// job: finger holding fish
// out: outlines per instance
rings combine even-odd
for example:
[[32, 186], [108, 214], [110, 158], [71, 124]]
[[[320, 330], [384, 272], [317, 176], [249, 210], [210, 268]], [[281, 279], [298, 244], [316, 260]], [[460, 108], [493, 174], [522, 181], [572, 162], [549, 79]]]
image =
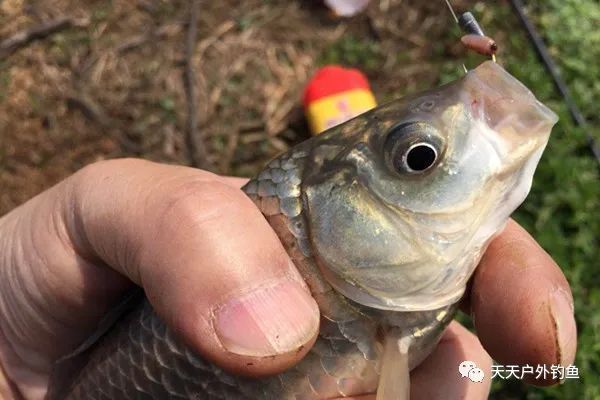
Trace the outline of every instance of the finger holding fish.
[[[491, 243], [474, 276], [470, 293], [470, 300], [465, 308], [473, 317], [478, 336], [486, 349], [495, 360], [504, 365], [561, 365], [565, 367], [574, 363], [577, 344], [577, 330], [574, 315], [573, 298], [567, 281], [561, 270], [544, 249], [540, 247], [530, 235], [514, 221], [510, 221], [504, 231]], [[527, 376], [525, 380], [529, 383], [541, 386], [558, 383], [549, 376], [542, 379], [536, 379], [532, 376]]]

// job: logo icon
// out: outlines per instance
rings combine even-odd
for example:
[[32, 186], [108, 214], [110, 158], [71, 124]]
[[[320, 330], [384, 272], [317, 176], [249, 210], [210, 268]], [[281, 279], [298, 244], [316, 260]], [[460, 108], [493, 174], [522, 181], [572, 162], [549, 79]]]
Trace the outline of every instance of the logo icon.
[[459, 364], [458, 370], [462, 378], [467, 378], [473, 382], [477, 382], [478, 383], [483, 381], [485, 375], [482, 369], [478, 368], [476, 364], [472, 361], [466, 360]]
[[478, 382], [478, 383], [483, 381], [485, 375], [482, 369], [476, 367], [471, 369], [468, 373], [468, 378], [473, 382]]

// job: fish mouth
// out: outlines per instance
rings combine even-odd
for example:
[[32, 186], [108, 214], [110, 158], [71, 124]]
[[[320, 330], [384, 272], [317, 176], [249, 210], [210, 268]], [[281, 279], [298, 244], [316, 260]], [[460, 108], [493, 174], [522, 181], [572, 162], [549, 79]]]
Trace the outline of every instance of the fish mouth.
[[496, 63], [491, 61], [487, 61], [468, 73], [465, 77], [463, 83], [467, 98], [467, 102], [474, 120], [482, 123], [494, 132], [494, 137], [489, 137], [488, 141], [501, 159], [506, 170], [513, 170], [516, 165], [522, 164], [527, 158], [541, 148], [545, 147], [552, 128], [558, 120], [557, 115], [538, 100], [530, 90]]

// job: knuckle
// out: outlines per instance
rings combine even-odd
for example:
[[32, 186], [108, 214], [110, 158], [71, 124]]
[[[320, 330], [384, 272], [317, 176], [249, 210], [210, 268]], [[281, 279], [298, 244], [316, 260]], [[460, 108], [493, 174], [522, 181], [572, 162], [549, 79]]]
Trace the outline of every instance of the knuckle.
[[123, 158], [119, 159], [98, 160], [83, 167], [78, 173], [83, 174], [89, 176], [94, 176], [102, 175], [106, 174], [106, 171], [111, 171], [119, 168], [130, 167], [132, 166], [132, 164], [144, 163], [144, 161], [136, 159], [130, 158]]
[[76, 191], [85, 191], [86, 187], [91, 184], [98, 186], [101, 184], [113, 179], [125, 172], [135, 170], [147, 162], [147, 161], [131, 158], [124, 158], [120, 159], [99, 160], [85, 166], [72, 176]]
[[180, 230], [184, 228], [201, 229], [207, 222], [226, 218], [237, 214], [247, 206], [249, 201], [245, 201], [243, 193], [239, 190], [219, 181], [211, 180], [194, 180], [184, 183], [180, 183], [163, 196], [158, 203], [157, 215], [159, 228], [164, 231]]

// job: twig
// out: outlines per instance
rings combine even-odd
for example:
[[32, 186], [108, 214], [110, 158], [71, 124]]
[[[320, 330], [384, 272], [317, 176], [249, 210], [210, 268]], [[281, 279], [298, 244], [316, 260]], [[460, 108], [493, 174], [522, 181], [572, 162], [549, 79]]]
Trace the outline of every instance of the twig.
[[72, 109], [75, 109], [80, 111], [86, 119], [99, 124], [103, 128], [110, 127], [111, 123], [105, 113], [103, 109], [91, 99], [83, 95], [68, 95], [66, 99], [67, 106]]
[[190, 0], [190, 10], [186, 41], [185, 45], [183, 81], [187, 103], [187, 122], [185, 140], [185, 144], [188, 154], [188, 158], [191, 165], [197, 167], [205, 169], [211, 169], [211, 164], [208, 158], [207, 152], [203, 142], [203, 135], [198, 133], [197, 99], [195, 91], [195, 77], [193, 65], [193, 57], [197, 39], [197, 24], [199, 13], [200, 0]]
[[207, 49], [215, 43], [224, 35], [238, 25], [232, 20], [227, 20], [222, 24], [218, 27], [216, 29], [212, 35], [204, 39], [199, 43], [198, 48], [198, 54], [202, 57]]
[[85, 22], [78, 21], [70, 17], [61, 17], [42, 24], [30, 29], [21, 31], [0, 42], [0, 60], [5, 59], [20, 49], [28, 45], [34, 41], [43, 39], [53, 34], [72, 27], [81, 26], [85, 26]]
[[238, 129], [231, 129], [227, 138], [227, 143], [225, 147], [225, 150], [220, 158], [219, 169], [219, 173], [229, 173], [231, 168], [231, 164], [235, 154], [238, 144], [240, 135], [240, 131], [238, 127]]
[[125, 53], [133, 50], [151, 41], [159, 40], [172, 34], [174, 29], [178, 28], [172, 24], [166, 24], [168, 25], [163, 25], [149, 31], [149, 32], [135, 36], [125, 41], [114, 49], [116, 53]]

